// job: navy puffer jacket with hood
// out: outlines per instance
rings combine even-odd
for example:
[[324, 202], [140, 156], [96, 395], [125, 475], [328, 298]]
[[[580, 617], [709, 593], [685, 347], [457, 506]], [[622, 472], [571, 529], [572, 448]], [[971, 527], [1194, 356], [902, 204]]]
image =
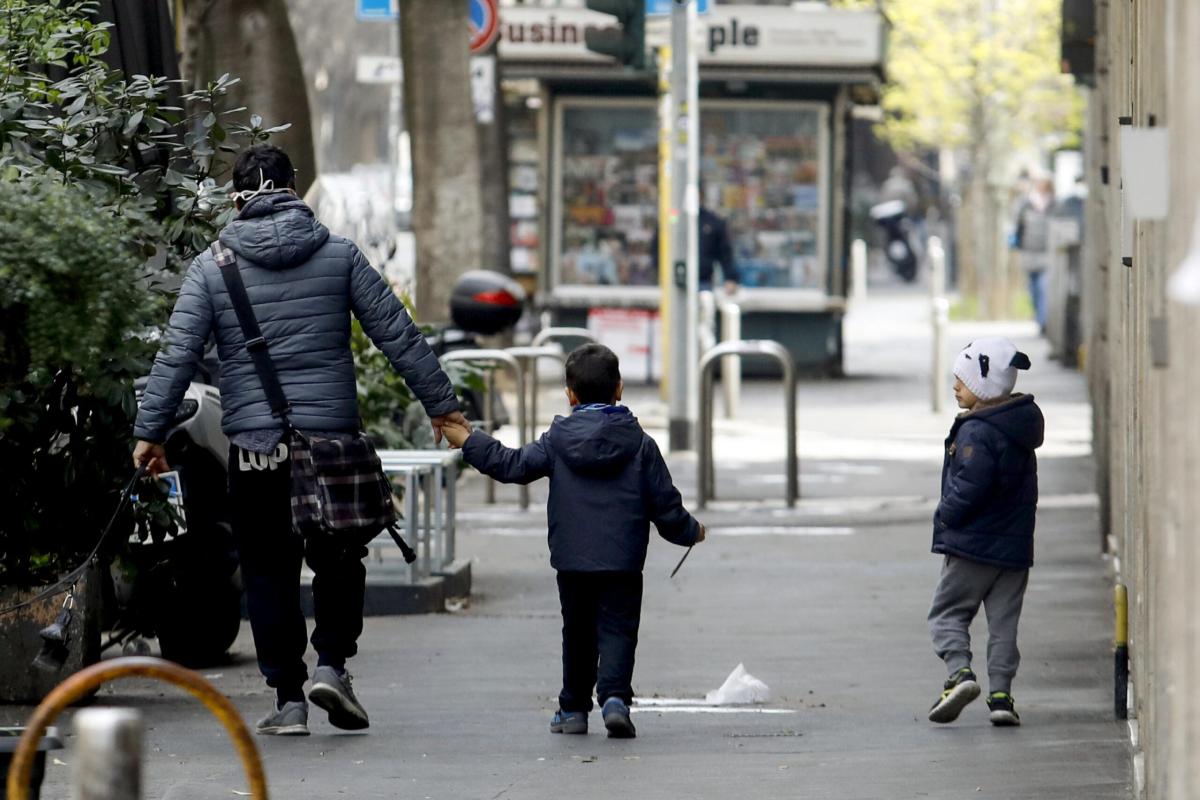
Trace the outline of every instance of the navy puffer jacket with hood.
[[550, 478], [548, 512], [551, 565], [558, 571], [608, 571], [639, 572], [644, 568], [651, 522], [663, 538], [682, 547], [694, 544], [699, 534], [699, 524], [686, 510], [656, 443], [644, 432], [631, 412], [621, 405], [579, 409], [567, 417], [558, 417], [539, 440], [519, 449], [507, 448], [480, 430], [473, 431], [463, 448], [464, 459], [478, 470], [504, 483], [528, 483], [545, 476]]
[[941, 498], [934, 518], [933, 551], [1005, 568], [1018, 569], [1032, 567], [1038, 490], [1036, 450], [1044, 441], [1044, 418], [1032, 395], [1014, 395], [1010, 401], [958, 416], [946, 441]]
[[[352, 242], [329, 232], [302, 201], [287, 193], [252, 198], [219, 237], [236, 255], [242, 278], [290, 405], [292, 423], [303, 431], [356, 431], [360, 426], [354, 365], [350, 346], [351, 314], [358, 318], [366, 334], [387, 356], [431, 416], [443, 415], [459, 409], [454, 391], [437, 358], [395, 295]], [[134, 436], [150, 442], [162, 442], [210, 335], [215, 335], [221, 367], [222, 427], [226, 434], [282, 428], [280, 420], [273, 416], [252, 362], [220, 272], [210, 250], [203, 251], [189, 267], [171, 318], [165, 341], [156, 358], [138, 415]]]

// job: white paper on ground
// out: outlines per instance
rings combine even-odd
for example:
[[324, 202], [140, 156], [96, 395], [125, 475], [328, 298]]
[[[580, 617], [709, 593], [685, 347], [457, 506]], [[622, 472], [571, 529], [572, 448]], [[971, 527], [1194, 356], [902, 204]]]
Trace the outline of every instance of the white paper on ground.
[[1200, 212], [1199, 210], [1194, 224], [1192, 241], [1188, 253], [1169, 280], [1168, 287], [1168, 293], [1172, 299], [1178, 302], [1191, 305], [1200, 305]]
[[727, 678], [721, 687], [706, 694], [705, 702], [712, 705], [732, 705], [758, 703], [769, 701], [770, 689], [765, 683], [746, 672], [743, 664], [739, 663]]

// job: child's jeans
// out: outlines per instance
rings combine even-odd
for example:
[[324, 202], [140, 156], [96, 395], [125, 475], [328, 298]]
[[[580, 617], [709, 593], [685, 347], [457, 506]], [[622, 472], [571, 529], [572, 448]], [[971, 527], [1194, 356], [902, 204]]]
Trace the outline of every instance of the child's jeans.
[[632, 679], [639, 626], [643, 584], [641, 573], [609, 572], [560, 572], [557, 576], [563, 620], [563, 687], [559, 698], [560, 708], [567, 712], [588, 712], [593, 708], [592, 695], [593, 686], [601, 706], [609, 697], [617, 697], [627, 704], [633, 702]]
[[1017, 639], [1018, 624], [1028, 579], [1029, 569], [1006, 569], [947, 555], [928, 617], [929, 625], [936, 654], [944, 660], [951, 674], [971, 665], [970, 626], [982, 603], [987, 617], [989, 634], [987, 652], [989, 692], [1009, 692], [1020, 661]]

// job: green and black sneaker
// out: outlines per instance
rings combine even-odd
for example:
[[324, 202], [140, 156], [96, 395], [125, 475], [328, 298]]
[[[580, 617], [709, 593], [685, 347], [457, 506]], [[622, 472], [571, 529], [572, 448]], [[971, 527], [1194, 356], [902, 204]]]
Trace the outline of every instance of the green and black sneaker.
[[991, 692], [986, 700], [990, 713], [990, 722], [996, 726], [1017, 726], [1021, 725], [1019, 716], [1015, 710], [1013, 697], [1005, 692]]
[[981, 694], [981, 690], [974, 672], [968, 667], [964, 667], [952, 675], [944, 685], [944, 690], [938, 700], [931, 708], [928, 717], [931, 722], [940, 723], [949, 723], [957, 719], [963, 709]]

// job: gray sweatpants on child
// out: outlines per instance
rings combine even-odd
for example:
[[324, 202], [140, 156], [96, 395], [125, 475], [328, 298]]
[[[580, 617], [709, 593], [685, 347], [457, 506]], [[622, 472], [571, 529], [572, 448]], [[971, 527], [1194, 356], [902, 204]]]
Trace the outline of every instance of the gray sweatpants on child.
[[982, 603], [987, 617], [989, 636], [987, 651], [989, 692], [1009, 692], [1020, 661], [1017, 639], [1018, 624], [1028, 580], [1029, 569], [1007, 569], [946, 555], [928, 619], [935, 651], [945, 662], [951, 675], [971, 663], [970, 626]]

